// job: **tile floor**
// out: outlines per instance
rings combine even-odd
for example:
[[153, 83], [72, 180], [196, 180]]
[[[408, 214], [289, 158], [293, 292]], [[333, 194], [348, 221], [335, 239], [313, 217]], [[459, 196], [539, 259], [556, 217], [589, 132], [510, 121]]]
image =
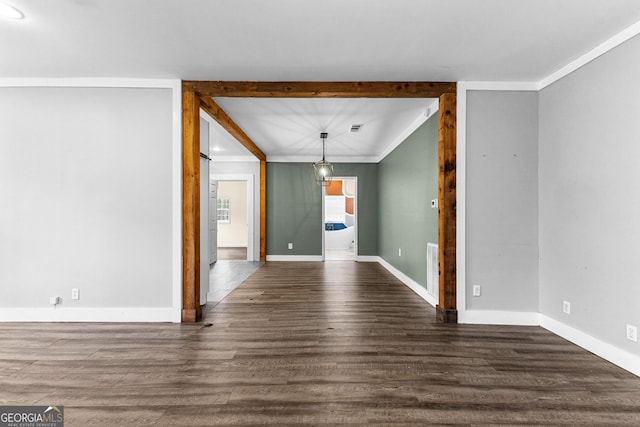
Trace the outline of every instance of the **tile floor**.
[[255, 262], [239, 260], [219, 260], [210, 268], [209, 275], [209, 289], [207, 301], [207, 306], [214, 306], [223, 299], [240, 284], [250, 276], [259, 268], [264, 264], [261, 262]]
[[355, 260], [354, 252], [353, 248], [349, 249], [325, 249], [325, 261], [344, 260]]

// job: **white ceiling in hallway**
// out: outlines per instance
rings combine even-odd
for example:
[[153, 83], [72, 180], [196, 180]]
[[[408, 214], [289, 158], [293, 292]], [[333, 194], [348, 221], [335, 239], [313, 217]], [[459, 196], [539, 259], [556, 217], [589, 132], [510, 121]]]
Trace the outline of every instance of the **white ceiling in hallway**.
[[[326, 156], [329, 161], [377, 161], [389, 146], [394, 143], [403, 132], [424, 121], [427, 113], [433, 113], [437, 108], [437, 99], [355, 98], [214, 98], [221, 107], [247, 134], [266, 154], [268, 160], [309, 161], [319, 160], [322, 154], [320, 132], [329, 132], [326, 144]], [[358, 133], [350, 133], [350, 127], [356, 125], [362, 125]], [[236, 144], [235, 140], [231, 139], [229, 143]]]

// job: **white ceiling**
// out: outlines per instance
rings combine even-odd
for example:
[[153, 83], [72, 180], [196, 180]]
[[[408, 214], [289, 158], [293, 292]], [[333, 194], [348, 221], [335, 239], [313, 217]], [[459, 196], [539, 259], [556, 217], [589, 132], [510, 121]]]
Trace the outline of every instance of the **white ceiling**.
[[[392, 144], [400, 142], [409, 130], [413, 130], [437, 110], [437, 99], [375, 99], [353, 98], [348, 99], [308, 98], [214, 98], [223, 109], [267, 155], [268, 160], [309, 161], [319, 160], [322, 154], [321, 132], [327, 132], [326, 149], [327, 159], [331, 161], [378, 161]], [[236, 142], [230, 142], [223, 134], [217, 133], [212, 140], [212, 155], [239, 155], [232, 149]], [[354, 124], [363, 125], [357, 133], [348, 132]], [[222, 148], [222, 152], [215, 150], [216, 146]]]
[[[95, 77], [170, 78], [190, 80], [338, 81], [539, 81], [639, 20], [640, 0], [269, 0], [0, 0], [18, 7], [27, 17], [22, 21], [0, 20], [0, 77]], [[352, 111], [357, 104], [371, 115], [357, 120], [375, 122], [377, 111], [401, 108], [397, 104], [367, 108], [356, 100], [337, 103], [330, 112], [315, 103], [301, 101], [300, 110], [281, 100], [219, 100], [223, 108], [238, 111], [230, 114], [268, 155], [280, 156], [287, 147], [291, 153], [315, 152], [320, 140], [317, 135], [332, 114], [335, 124], [355, 119], [337, 117], [335, 111]], [[377, 156], [385, 140], [394, 139], [393, 134], [370, 141], [370, 150], [364, 152], [361, 144], [341, 141], [340, 126], [329, 130], [328, 153], [332, 143], [349, 156]], [[303, 137], [314, 145], [302, 146], [302, 136], [288, 126], [303, 127], [311, 133]], [[270, 122], [268, 116], [278, 111], [289, 112], [288, 120]], [[379, 129], [402, 127], [393, 123], [378, 123]], [[323, 114], [312, 117], [315, 108]]]

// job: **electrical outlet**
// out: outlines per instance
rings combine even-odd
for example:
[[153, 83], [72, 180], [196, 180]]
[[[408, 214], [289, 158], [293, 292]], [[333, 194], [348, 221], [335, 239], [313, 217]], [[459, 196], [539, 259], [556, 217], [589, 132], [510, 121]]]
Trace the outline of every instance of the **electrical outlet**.
[[402, 251], [400, 247], [398, 250], [398, 256], [401, 257], [402, 255]]
[[570, 302], [566, 301], [563, 301], [563, 312], [566, 314], [570, 314], [571, 310], [571, 306]]
[[79, 288], [72, 288], [71, 292], [71, 296], [72, 300], [79, 300]]
[[54, 306], [60, 303], [60, 301], [59, 297], [55, 296], [51, 296], [49, 299], [49, 303]]
[[288, 249], [291, 250], [293, 249], [293, 243], [289, 242], [291, 243], [288, 243]]
[[626, 327], [626, 338], [634, 342], [637, 342], [638, 338], [637, 333], [637, 327], [633, 325], [627, 324]]
[[474, 285], [473, 288], [473, 295], [474, 297], [478, 297], [481, 296], [481, 286], [479, 285]]

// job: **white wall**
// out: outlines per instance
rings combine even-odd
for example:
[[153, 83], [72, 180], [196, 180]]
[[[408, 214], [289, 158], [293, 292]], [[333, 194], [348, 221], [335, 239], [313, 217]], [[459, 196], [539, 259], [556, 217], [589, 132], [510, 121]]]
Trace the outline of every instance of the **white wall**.
[[253, 229], [253, 260], [260, 260], [260, 168], [259, 161], [232, 162], [218, 161], [213, 160], [210, 166], [210, 173], [212, 177], [222, 177], [225, 179], [233, 179], [238, 176], [249, 175], [253, 177], [254, 195]]
[[[540, 98], [540, 261], [541, 312], [547, 316], [624, 350], [640, 356], [640, 345], [625, 338], [626, 323], [640, 327], [640, 273], [638, 269], [640, 248], [640, 122], [640, 36], [632, 39], [541, 91]], [[571, 302], [571, 315], [562, 312], [563, 301]]]
[[[538, 92], [470, 91], [467, 93], [466, 144], [466, 309], [538, 313], [538, 247], [537, 182]], [[481, 297], [472, 297], [472, 288], [475, 284], [481, 286]]]
[[[174, 215], [175, 137], [175, 93], [167, 88], [0, 87], [0, 308], [0, 319], [15, 319], [7, 308], [11, 308], [25, 320], [54, 320], [125, 320], [127, 308], [167, 309], [158, 316], [164, 320], [173, 319], [171, 307], [179, 306], [171, 280], [176, 277], [174, 229], [176, 222]], [[49, 296], [62, 296], [62, 304], [54, 309], [49, 304]], [[80, 300], [71, 300], [71, 288], [80, 288]], [[92, 318], [96, 308], [115, 309]], [[67, 309], [75, 309], [79, 316], [59, 314]], [[141, 314], [151, 321], [157, 310]]]
[[247, 181], [218, 181], [218, 198], [225, 197], [229, 198], [230, 214], [229, 223], [218, 223], [218, 247], [247, 247], [248, 243], [248, 223], [247, 200]]

